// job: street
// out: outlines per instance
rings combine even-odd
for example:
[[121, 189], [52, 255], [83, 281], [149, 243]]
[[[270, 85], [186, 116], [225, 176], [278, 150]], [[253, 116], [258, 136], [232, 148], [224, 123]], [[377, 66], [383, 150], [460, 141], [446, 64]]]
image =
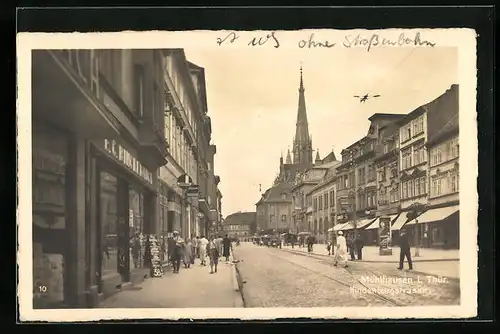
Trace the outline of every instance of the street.
[[245, 307], [313, 307], [392, 306], [454, 305], [460, 304], [460, 285], [458, 280], [397, 270], [396, 266], [388, 266], [387, 264], [350, 262], [347, 269], [333, 267], [331, 259], [314, 255], [294, 253], [286, 249], [269, 248], [265, 246], [258, 246], [251, 243], [241, 243], [240, 247], [235, 247], [234, 257], [238, 261], [237, 266], [243, 285], [243, 296]]

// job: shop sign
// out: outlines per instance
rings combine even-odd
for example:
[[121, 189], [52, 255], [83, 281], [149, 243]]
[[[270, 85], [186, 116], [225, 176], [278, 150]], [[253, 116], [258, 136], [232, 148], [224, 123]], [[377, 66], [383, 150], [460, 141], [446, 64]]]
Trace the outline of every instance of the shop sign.
[[197, 185], [190, 185], [186, 190], [186, 195], [188, 198], [191, 197], [198, 197], [199, 193], [199, 186]]
[[111, 140], [105, 139], [104, 146], [105, 150], [112, 155], [125, 166], [143, 179], [151, 185], [153, 181], [152, 173], [135, 157], [127, 150], [117, 142], [115, 140]]

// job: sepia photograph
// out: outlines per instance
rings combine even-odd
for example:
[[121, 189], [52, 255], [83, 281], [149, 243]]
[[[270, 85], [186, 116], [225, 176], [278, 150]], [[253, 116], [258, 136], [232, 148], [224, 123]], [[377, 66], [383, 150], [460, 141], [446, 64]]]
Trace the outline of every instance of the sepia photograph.
[[477, 299], [477, 162], [475, 33], [467, 29], [413, 30], [216, 31], [25, 34], [18, 35], [18, 82], [19, 212], [19, 280], [18, 291], [21, 319], [50, 321], [159, 318], [233, 318], [248, 319], [312, 317], [327, 318], [402, 318], [475, 316]]

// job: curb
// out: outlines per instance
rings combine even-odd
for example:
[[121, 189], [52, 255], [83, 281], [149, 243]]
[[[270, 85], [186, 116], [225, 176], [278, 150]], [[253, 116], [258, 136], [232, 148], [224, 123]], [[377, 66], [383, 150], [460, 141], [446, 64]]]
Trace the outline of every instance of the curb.
[[[435, 259], [427, 259], [421, 260], [412, 258], [413, 263], [432, 262], [446, 262], [459, 261], [459, 259], [457, 258]], [[319, 256], [329, 258], [333, 257], [330, 255], [320, 254], [316, 253], [308, 254], [310, 253], [289, 249], [283, 248], [283, 250], [293, 253], [300, 254], [304, 254], [308, 256]], [[364, 260], [359, 260], [356, 262], [369, 263], [383, 263], [398, 264], [398, 261], [386, 261]]]
[[245, 303], [243, 291], [243, 285], [239, 271], [237, 265], [237, 263], [234, 263], [235, 259], [234, 254], [234, 250], [230, 255], [231, 265], [232, 269], [232, 279], [233, 289], [236, 293], [234, 299], [234, 303], [235, 307], [239, 307], [243, 308], [245, 307]]

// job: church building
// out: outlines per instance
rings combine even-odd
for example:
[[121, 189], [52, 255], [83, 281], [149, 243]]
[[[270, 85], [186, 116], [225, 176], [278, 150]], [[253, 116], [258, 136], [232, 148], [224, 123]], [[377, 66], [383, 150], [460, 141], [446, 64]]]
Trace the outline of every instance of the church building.
[[262, 233], [272, 233], [275, 231], [282, 233], [288, 232], [292, 229], [293, 223], [292, 213], [293, 211], [292, 195], [291, 191], [294, 186], [297, 174], [309, 169], [314, 165], [313, 158], [312, 139], [309, 133], [305, 97], [302, 68], [301, 67], [300, 72], [299, 96], [295, 137], [293, 139], [293, 160], [289, 149], [287, 153], [286, 160], [281, 156], [279, 162], [279, 172], [273, 184], [269, 189], [265, 190], [260, 199], [256, 204], [257, 220], [257, 231], [262, 231]]

